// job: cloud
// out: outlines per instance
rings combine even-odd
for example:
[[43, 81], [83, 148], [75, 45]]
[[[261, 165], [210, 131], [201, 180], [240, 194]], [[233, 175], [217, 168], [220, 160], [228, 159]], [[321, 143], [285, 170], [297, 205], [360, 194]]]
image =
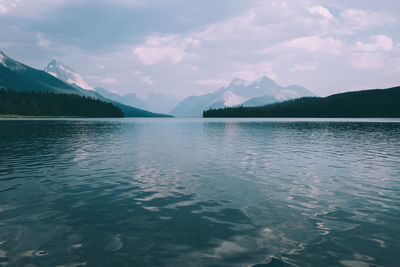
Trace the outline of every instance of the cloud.
[[151, 36], [146, 39], [145, 43], [134, 48], [133, 51], [145, 65], [153, 65], [160, 62], [165, 61], [176, 64], [182, 61], [186, 57], [190, 55], [187, 51], [189, 48], [199, 46], [200, 42], [197, 40], [189, 37], [183, 39], [177, 35], [167, 35], [159, 36]]
[[[388, 71], [399, 64], [392, 59], [400, 57], [399, 33], [393, 30], [399, 27], [397, 10], [400, 6], [398, 0], [386, 0], [384, 5], [373, 1], [313, 0], [279, 1], [249, 0], [192, 1], [122, 0], [0, 0], [0, 31], [2, 35], [0, 46], [18, 59], [41, 69], [53, 57], [64, 58], [74, 68], [80, 68], [84, 75], [90, 74], [98, 77], [91, 80], [100, 84], [113, 84], [115, 89], [125, 93], [135, 88], [137, 94], [147, 94], [149, 90], [176, 92], [182, 96], [210, 91], [227, 84], [236, 77], [252, 81], [265, 74], [283, 84], [301, 84], [313, 90], [345, 90], [349, 84], [354, 84], [361, 80], [366, 83], [393, 80], [398, 81], [397, 77], [390, 76]], [[368, 69], [376, 70], [375, 75], [364, 75]], [[225, 4], [226, 9], [214, 8]], [[318, 70], [317, 76], [312, 70]]]
[[195, 37], [205, 41], [227, 41], [245, 39], [249, 38], [255, 31], [260, 30], [260, 28], [257, 29], [254, 23], [257, 16], [255, 9], [249, 9], [241, 15], [230, 18], [221, 22], [210, 25], [203, 31], [196, 33]]
[[228, 82], [230, 81], [223, 79], [206, 79], [202, 80], [198, 80], [194, 82], [197, 84], [203, 86], [214, 86], [219, 87], [224, 86], [230, 83]]
[[352, 65], [358, 68], [363, 69], [379, 69], [384, 67], [388, 62], [390, 65], [390, 61], [384, 54], [393, 51], [393, 42], [391, 38], [385, 35], [373, 35], [368, 38], [370, 42], [365, 42], [357, 41], [353, 48], [353, 52], [351, 60]]
[[298, 38], [288, 41], [283, 44], [285, 47], [305, 50], [309, 52], [316, 53], [321, 53], [332, 54], [336, 55], [341, 53], [344, 46], [344, 42], [340, 40], [335, 39], [329, 36], [328, 37], [314, 36], [307, 36]]
[[358, 54], [354, 54], [351, 60], [351, 63], [355, 66], [362, 69], [378, 69], [383, 67], [384, 65], [384, 61], [383, 56], [379, 53], [356, 53]]
[[50, 41], [44, 38], [43, 38], [41, 34], [38, 34], [37, 36], [38, 40], [37, 45], [43, 48], [48, 48], [50, 44]]
[[16, 16], [24, 18], [30, 18], [35, 17], [40, 18], [43, 13], [51, 10], [57, 7], [60, 7], [69, 4], [78, 2], [78, 0], [54, 0], [50, 1], [44, 0], [0, 0], [0, 14], [6, 14], [6, 12], [8, 16]]
[[237, 70], [231, 72], [231, 79], [235, 78], [244, 79], [242, 80], [252, 81], [260, 78], [265, 75], [266, 76], [267, 76], [271, 79], [276, 80], [277, 78], [276, 74], [273, 72], [272, 65], [270, 62], [264, 62], [256, 64], [247, 64], [243, 62], [242, 62], [234, 64], [234, 68]]
[[50, 0], [52, 1], [44, 0], [0, 0], [0, 14], [13, 13], [12, 15], [35, 16], [39, 16], [43, 12], [47, 12], [60, 7], [71, 5], [79, 5], [85, 3], [92, 2], [92, 4], [107, 3], [111, 3], [115, 5], [119, 5], [131, 7], [141, 7], [146, 5], [145, 0], [84, 0], [86, 1], [78, 0]]
[[93, 75], [89, 75], [85, 77], [89, 79], [90, 79], [102, 84], [109, 85], [117, 85], [121, 84], [121, 82], [113, 77], [108, 77]]
[[112, 77], [104, 77], [101, 81], [102, 83], [107, 84], [113, 85], [118, 84], [120, 84], [120, 82], [116, 79]]
[[[144, 6], [146, 5], [146, 1], [144, 0], [104, 0], [102, 1], [109, 2], [115, 4], [119, 4], [121, 5], [133, 7]], [[96, 0], [97, 3], [98, 0]]]
[[315, 15], [319, 15], [323, 17], [328, 20], [333, 19], [333, 16], [327, 8], [320, 6], [315, 6], [307, 9], [310, 13], [311, 14]]
[[8, 8], [0, 2], [0, 14], [5, 14], [8, 10]]
[[356, 48], [359, 50], [367, 52], [384, 51], [391, 51], [393, 47], [393, 42], [391, 38], [385, 35], [374, 35], [369, 37], [370, 42], [368, 43], [364, 43], [360, 41], [356, 42]]
[[17, 7], [17, 2], [18, 4], [19, 0], [0, 0], [0, 15], [3, 14], [5, 14], [9, 12], [13, 9]]
[[139, 71], [138, 72], [137, 70], [133, 72], [136, 77], [143, 83], [148, 85], [152, 85], [154, 83], [149, 75], [144, 74], [143, 72]]
[[376, 27], [384, 27], [385, 25], [392, 24], [396, 22], [396, 18], [391, 15], [387, 13], [381, 12], [369, 12], [358, 9], [350, 8], [341, 12], [339, 16], [342, 24], [341, 31], [342, 29], [342, 33], [349, 34], [353, 33], [358, 31], [365, 30]]
[[311, 71], [316, 69], [316, 68], [319, 64], [319, 62], [315, 61], [314, 62], [310, 62], [302, 64], [297, 64], [293, 66], [293, 67], [289, 70], [293, 72], [302, 71]]

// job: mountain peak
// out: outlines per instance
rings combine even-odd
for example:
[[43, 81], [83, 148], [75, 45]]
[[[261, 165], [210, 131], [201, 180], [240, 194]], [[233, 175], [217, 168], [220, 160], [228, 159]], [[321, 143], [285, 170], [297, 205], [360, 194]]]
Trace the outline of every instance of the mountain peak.
[[251, 82], [238, 78], [234, 78], [229, 86], [229, 87], [232, 86], [246, 86], [250, 84]]
[[4, 52], [0, 51], [0, 64], [5, 67], [15, 71], [21, 71], [26, 69], [27, 67], [23, 64], [7, 56]]
[[5, 57], [6, 59], [7, 57], [1, 50], [0, 53], [0, 64], [2, 65], [6, 64], [4, 62]]
[[72, 85], [74, 85], [83, 89], [88, 90], [94, 91], [94, 89], [86, 83], [83, 79], [80, 74], [77, 73], [69, 67], [59, 60], [53, 59], [47, 66], [44, 70], [46, 72], [63, 81]]
[[53, 60], [49, 62], [47, 66], [44, 70], [47, 72], [52, 72], [50, 71], [59, 69], [64, 71], [68, 70], [66, 71], [74, 72], [71, 68], [67, 67], [62, 61], [55, 59], [53, 59]]
[[8, 59], [10, 59], [4, 52], [0, 50], [0, 64], [4, 65], [4, 67], [6, 63], [5, 62], [6, 59], [10, 60]]
[[255, 81], [259, 82], [268, 81], [274, 81], [265, 75], [264, 75]]

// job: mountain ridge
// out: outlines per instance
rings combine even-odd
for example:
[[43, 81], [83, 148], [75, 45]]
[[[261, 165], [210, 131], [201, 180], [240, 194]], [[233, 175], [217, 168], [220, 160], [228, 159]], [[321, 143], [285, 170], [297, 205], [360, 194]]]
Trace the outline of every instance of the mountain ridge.
[[113, 104], [121, 109], [126, 117], [171, 117], [170, 115], [155, 113], [146, 110], [135, 106], [132, 106], [126, 103], [122, 103], [115, 99], [111, 99], [105, 96], [98, 92], [92, 87], [85, 82], [81, 75], [73, 70], [62, 62], [58, 60], [52, 60], [45, 69], [45, 71], [58, 78], [66, 83], [70, 84], [78, 89], [81, 93]]
[[[44, 71], [33, 68], [9, 57], [2, 51], [0, 53], [0, 88], [2, 88], [18, 92], [33, 92], [31, 91], [60, 94], [74, 94], [82, 96], [90, 97], [114, 104], [114, 105], [120, 107], [126, 117], [172, 117], [169, 115], [159, 114], [129, 106], [105, 98], [93, 90], [87, 90], [82, 88], [75, 84], [70, 84]], [[68, 76], [63, 77], [68, 81]]]
[[262, 105], [305, 96], [315, 96], [315, 94], [302, 86], [294, 85], [284, 87], [277, 84], [276, 82], [264, 75], [260, 78], [254, 81], [248, 81], [237, 78], [233, 79], [227, 87], [223, 87], [213, 92], [197, 96], [189, 96], [179, 103], [170, 113], [175, 116], [188, 117], [200, 117], [204, 110], [212, 108], [219, 108], [236, 106], [241, 105], [258, 105], [261, 103]]
[[400, 86], [384, 89], [374, 89], [355, 91], [335, 94], [325, 97], [304, 97], [292, 100], [256, 107], [228, 107], [220, 109], [212, 109], [204, 111], [203, 117], [268, 117], [323, 118], [400, 118]]

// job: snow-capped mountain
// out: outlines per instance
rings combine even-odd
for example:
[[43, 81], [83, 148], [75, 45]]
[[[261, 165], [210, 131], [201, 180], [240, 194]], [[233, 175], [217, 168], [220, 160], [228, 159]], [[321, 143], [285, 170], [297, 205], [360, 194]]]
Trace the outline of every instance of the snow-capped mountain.
[[213, 108], [223, 106], [230, 107], [234, 106], [239, 105], [248, 100], [248, 98], [243, 97], [234, 93], [231, 91], [226, 91], [219, 95], [209, 103], [209, 106]]
[[[126, 117], [166, 117], [167, 115], [153, 113], [146, 110], [143, 110], [108, 99], [100, 95], [84, 82], [80, 75], [76, 73], [71, 75], [71, 69], [67, 67], [63, 64], [58, 62], [52, 62], [44, 69], [53, 73], [51, 75], [47, 72], [30, 67], [7, 56], [7, 55], [0, 51], [0, 88], [3, 88], [19, 92], [32, 92], [30, 91], [46, 92], [58, 94], [75, 94], [83, 96], [88, 96], [99, 99], [106, 102], [109, 102], [121, 109]], [[79, 86], [82, 85], [86, 88], [86, 89]]]
[[70, 68], [68, 67], [60, 61], [56, 60], [52, 60], [47, 66], [44, 70], [45, 71], [50, 74], [57, 78], [66, 82], [72, 85], [74, 85], [83, 89], [88, 90], [94, 91], [94, 88], [88, 85], [83, 79], [80, 74], [77, 73]]
[[[171, 102], [167, 96], [158, 95], [154, 94], [149, 94], [148, 99], [144, 100], [138, 97], [135, 93], [131, 93], [124, 95], [120, 95], [112, 92], [104, 88], [100, 87], [93, 88], [83, 79], [81, 75], [66, 65], [62, 62], [57, 60], [52, 60], [47, 66], [44, 70], [48, 73], [59, 79], [80, 89], [83, 93], [92, 97], [98, 97], [98, 94], [103, 97], [123, 104], [141, 109], [150, 110], [157, 113], [166, 113], [170, 111], [172, 107], [176, 105], [178, 101], [172, 101], [172, 106], [167, 104]], [[154, 105], [153, 101], [154, 102], [160, 102], [165, 104], [160, 106]], [[160, 97], [164, 99], [158, 101]], [[162, 107], [166, 105], [167, 109]]]
[[203, 111], [212, 108], [220, 108], [240, 105], [249, 106], [260, 106], [273, 103], [305, 96], [314, 96], [315, 94], [303, 87], [295, 85], [286, 87], [283, 87], [279, 85], [274, 81], [265, 76], [255, 81], [247, 81], [239, 79], [235, 79], [226, 87], [224, 87], [212, 93], [198, 96], [191, 96], [185, 99], [176, 106], [170, 113], [175, 116], [186, 117], [197, 117], [201, 116]]
[[26, 66], [21, 63], [10, 58], [5, 54], [1, 51], [0, 52], [0, 63], [2, 66], [14, 71], [22, 71], [27, 69], [27, 66]]
[[110, 102], [116, 106], [120, 107], [126, 117], [162, 117], [167, 116], [162, 114], [158, 114], [147, 111], [145, 106], [136, 106], [135, 104], [139, 103], [126, 102], [124, 103], [117, 99], [119, 95], [111, 93], [103, 88], [95, 88], [99, 90], [99, 92], [89, 85], [84, 80], [81, 75], [77, 73], [63, 63], [56, 60], [52, 60], [47, 66], [44, 70], [48, 73], [60, 80], [70, 85], [78, 90], [80, 94], [81, 94], [95, 98], [97, 98], [103, 101]]
[[11, 58], [2, 52], [0, 52], [0, 88], [5, 88], [20, 92], [25, 91], [34, 91], [69, 94], [81, 94], [79, 90], [73, 86], [62, 81], [43, 71], [35, 69]]

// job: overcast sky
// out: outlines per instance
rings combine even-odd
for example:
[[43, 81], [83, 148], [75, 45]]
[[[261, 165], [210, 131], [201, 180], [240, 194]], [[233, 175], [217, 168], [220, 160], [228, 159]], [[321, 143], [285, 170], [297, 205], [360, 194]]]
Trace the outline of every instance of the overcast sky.
[[296, 0], [281, 1], [235, 0], [43, 0], [0, 0], [0, 49], [13, 58], [42, 70], [52, 58], [61, 60], [81, 74], [91, 86], [101, 86], [118, 93], [134, 92], [143, 97], [149, 92], [163, 92], [183, 98], [189, 95], [210, 92], [228, 84], [235, 77], [251, 81], [265, 74], [283, 85], [297, 84], [305, 86], [320, 96], [351, 90], [388, 87], [400, 84], [400, 0]]

